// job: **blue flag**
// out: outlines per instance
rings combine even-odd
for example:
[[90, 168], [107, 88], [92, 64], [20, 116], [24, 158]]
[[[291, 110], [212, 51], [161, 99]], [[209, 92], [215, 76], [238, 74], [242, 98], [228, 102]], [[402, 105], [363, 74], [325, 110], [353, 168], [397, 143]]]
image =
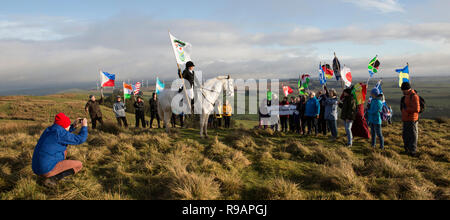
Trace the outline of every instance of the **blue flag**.
[[404, 67], [406, 68], [401, 69], [397, 69], [396, 72], [399, 73], [399, 87], [401, 87], [401, 85], [405, 82], [410, 82], [409, 75], [409, 66]]
[[160, 94], [161, 91], [163, 91], [165, 86], [164, 83], [163, 83], [158, 79], [160, 78], [157, 78], [156, 83], [156, 94]]
[[327, 80], [321, 64], [319, 64], [319, 77], [320, 83], [321, 85], [325, 85], [327, 82]]

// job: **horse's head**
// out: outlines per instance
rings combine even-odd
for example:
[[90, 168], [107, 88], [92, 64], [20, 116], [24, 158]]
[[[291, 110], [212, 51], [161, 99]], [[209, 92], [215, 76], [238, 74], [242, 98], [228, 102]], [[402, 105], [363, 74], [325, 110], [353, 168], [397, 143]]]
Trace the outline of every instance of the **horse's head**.
[[223, 80], [223, 89], [225, 92], [226, 96], [233, 97], [234, 95], [234, 80], [228, 75], [229, 76], [225, 76], [217, 77], [222, 80]]

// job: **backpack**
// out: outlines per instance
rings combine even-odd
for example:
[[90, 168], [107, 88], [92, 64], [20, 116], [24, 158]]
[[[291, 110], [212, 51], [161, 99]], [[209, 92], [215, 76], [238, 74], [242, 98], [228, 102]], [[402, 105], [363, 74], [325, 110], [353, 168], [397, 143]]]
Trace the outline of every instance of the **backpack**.
[[[419, 113], [421, 114], [425, 111], [426, 103], [425, 99], [423, 97], [419, 96], [417, 91], [415, 90], [414, 90], [417, 96], [419, 97], [420, 107]], [[402, 111], [405, 107], [406, 108], [405, 100], [405, 96], [403, 96], [401, 100], [401, 109]], [[412, 97], [414, 96], [410, 96], [410, 99], [414, 98]]]
[[383, 122], [384, 121], [388, 121], [391, 115], [391, 112], [389, 108], [385, 102], [383, 105], [383, 107], [380, 115]]

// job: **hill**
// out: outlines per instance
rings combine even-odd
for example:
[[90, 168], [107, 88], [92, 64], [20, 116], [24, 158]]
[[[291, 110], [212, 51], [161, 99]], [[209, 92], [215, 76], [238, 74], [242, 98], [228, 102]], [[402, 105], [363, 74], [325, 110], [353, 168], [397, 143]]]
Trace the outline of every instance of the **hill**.
[[[0, 97], [0, 199], [228, 199], [435, 199], [450, 200], [450, 151], [450, 123], [445, 119], [420, 121], [419, 157], [413, 158], [402, 154], [401, 124], [397, 123], [383, 128], [386, 141], [386, 150], [371, 149], [368, 140], [356, 139], [353, 149], [343, 147], [345, 142], [344, 131], [340, 128], [340, 136], [337, 142], [330, 142], [326, 136], [303, 137], [293, 134], [283, 134], [267, 130], [253, 130], [254, 122], [241, 120], [235, 122], [235, 129], [210, 131], [211, 138], [207, 140], [200, 139], [196, 129], [174, 129], [170, 136], [161, 130], [135, 129], [123, 130], [109, 123], [99, 131], [90, 131], [87, 143], [80, 146], [69, 146], [68, 151], [69, 159], [81, 160], [84, 166], [80, 174], [66, 179], [54, 190], [45, 188], [31, 170], [31, 160], [34, 147], [42, 131], [52, 123], [53, 117], [57, 112], [64, 112], [72, 118], [84, 116], [85, 94], [61, 94], [41, 97]], [[114, 116], [109, 108], [102, 106], [106, 121], [115, 122]], [[134, 125], [134, 115], [128, 114], [128, 120]]]

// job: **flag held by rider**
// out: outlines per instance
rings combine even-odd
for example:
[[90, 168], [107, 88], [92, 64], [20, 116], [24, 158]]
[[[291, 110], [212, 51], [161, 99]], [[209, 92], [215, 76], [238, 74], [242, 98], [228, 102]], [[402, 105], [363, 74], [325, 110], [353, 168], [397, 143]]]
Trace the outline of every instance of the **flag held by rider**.
[[170, 38], [172, 47], [173, 47], [174, 53], [178, 64], [181, 64], [179, 65], [185, 64], [189, 61], [191, 61], [189, 48], [190, 50], [191, 46], [192, 45], [187, 42], [180, 40], [172, 35], [173, 34], [169, 33]]

